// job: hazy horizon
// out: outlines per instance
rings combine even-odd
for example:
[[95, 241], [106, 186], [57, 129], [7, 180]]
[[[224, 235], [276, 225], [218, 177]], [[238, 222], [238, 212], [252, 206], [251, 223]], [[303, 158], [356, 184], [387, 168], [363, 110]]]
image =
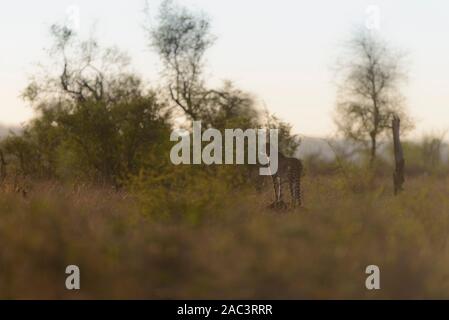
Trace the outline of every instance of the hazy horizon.
[[[444, 37], [449, 29], [449, 20], [445, 19], [449, 10], [449, 2], [436, 0], [424, 2], [418, 1], [344, 1], [340, 2], [322, 1], [309, 2], [299, 1], [244, 1], [179, 0], [178, 3], [202, 10], [210, 16], [217, 41], [207, 55], [207, 72], [213, 85], [225, 79], [233, 80], [237, 86], [254, 94], [262, 105], [293, 125], [295, 132], [308, 136], [327, 136], [335, 131], [332, 118], [335, 101], [332, 66], [338, 56], [339, 44], [349, 37], [354, 26], [365, 24], [368, 6], [375, 5], [380, 9], [380, 34], [394, 46], [408, 51], [409, 81], [403, 93], [407, 99], [407, 107], [416, 121], [416, 128], [411, 136], [418, 137], [424, 133], [449, 129], [449, 60], [449, 46]], [[80, 13], [80, 35], [87, 36], [95, 23], [95, 33], [103, 46], [115, 45], [128, 52], [132, 59], [133, 68], [154, 86], [158, 84], [159, 60], [150, 49], [142, 27], [145, 20], [144, 10], [145, 0], [115, 1], [98, 0], [93, 3], [84, 0], [72, 1], [43, 0], [38, 3], [20, 0], [6, 6], [0, 13], [2, 43], [0, 47], [2, 53], [0, 81], [0, 124], [16, 126], [27, 121], [33, 116], [33, 112], [20, 97], [20, 93], [26, 85], [28, 76], [35, 70], [33, 63], [41, 61], [45, 56], [43, 49], [50, 46], [48, 29], [51, 24], [65, 19], [69, 7], [76, 6]], [[150, 0], [147, 4], [152, 15], [156, 12], [160, 2]]]

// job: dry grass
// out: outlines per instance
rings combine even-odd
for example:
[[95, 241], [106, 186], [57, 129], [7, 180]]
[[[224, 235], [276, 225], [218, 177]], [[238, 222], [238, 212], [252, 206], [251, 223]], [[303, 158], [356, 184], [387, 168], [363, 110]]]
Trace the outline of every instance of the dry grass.
[[[255, 193], [251, 191], [223, 196], [223, 203], [210, 212], [205, 213], [200, 223], [193, 224], [181, 219], [159, 221], [144, 213], [132, 196], [90, 186], [75, 189], [51, 183], [36, 184], [26, 199], [12, 192], [4, 191], [0, 196], [0, 298], [288, 298], [449, 298], [449, 180], [434, 178], [417, 178], [407, 182], [407, 191], [399, 197], [392, 197], [390, 181], [380, 181], [375, 189], [368, 191], [357, 185], [357, 192], [337, 177], [307, 177], [304, 184], [306, 208], [287, 213], [279, 213], [268, 210], [269, 195]], [[81, 291], [71, 293], [65, 289], [65, 266], [76, 263], [81, 269]], [[377, 264], [381, 270], [381, 291], [365, 290], [365, 266]]]

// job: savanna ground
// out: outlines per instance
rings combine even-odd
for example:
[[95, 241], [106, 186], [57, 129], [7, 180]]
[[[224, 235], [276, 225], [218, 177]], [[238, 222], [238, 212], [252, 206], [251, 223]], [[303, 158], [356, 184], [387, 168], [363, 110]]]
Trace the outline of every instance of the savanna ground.
[[[360, 177], [355, 184], [337, 175], [306, 175], [303, 180], [305, 207], [294, 211], [278, 212], [266, 209], [272, 199], [271, 188], [259, 194], [251, 189], [223, 193], [218, 198], [213, 189], [203, 185], [192, 191], [213, 197], [199, 206], [186, 200], [178, 209], [193, 216], [200, 214], [202, 219], [155, 217], [147, 205], [142, 207], [140, 199], [128, 193], [88, 185], [76, 186], [50, 182], [33, 183], [26, 198], [5, 188], [0, 196], [0, 299], [26, 298], [114, 298], [190, 298], [268, 298], [272, 299], [333, 298], [449, 298], [449, 233], [449, 179], [444, 177], [419, 176], [407, 179], [405, 192], [394, 198], [390, 179], [382, 178], [366, 183]], [[65, 267], [70, 264], [79, 265], [81, 272], [81, 291], [68, 291], [65, 287]], [[365, 267], [372, 264], [379, 265], [381, 272], [381, 290], [368, 291], [365, 287]]]

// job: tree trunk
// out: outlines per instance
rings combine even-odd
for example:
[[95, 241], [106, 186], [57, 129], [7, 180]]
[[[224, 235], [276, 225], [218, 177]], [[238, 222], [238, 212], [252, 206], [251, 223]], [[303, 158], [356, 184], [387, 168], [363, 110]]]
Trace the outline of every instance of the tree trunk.
[[373, 168], [377, 153], [377, 138], [379, 126], [379, 118], [380, 120], [379, 113], [378, 102], [374, 79], [373, 81], [373, 89], [372, 98], [374, 110], [373, 126], [373, 130], [370, 132], [371, 140], [371, 147], [370, 164]]
[[371, 142], [370, 159], [370, 165], [371, 167], [375, 164], [374, 163], [376, 157], [377, 149], [377, 139], [375, 131], [370, 133], [371, 138]]
[[0, 183], [3, 183], [6, 178], [7, 174], [7, 172], [6, 168], [7, 164], [5, 160], [4, 155], [2, 150], [0, 150]]
[[393, 137], [394, 146], [395, 166], [395, 171], [393, 175], [394, 189], [394, 194], [396, 195], [403, 190], [403, 184], [405, 180], [404, 175], [405, 160], [404, 159], [402, 146], [400, 140], [400, 121], [399, 117], [395, 116], [392, 121]]

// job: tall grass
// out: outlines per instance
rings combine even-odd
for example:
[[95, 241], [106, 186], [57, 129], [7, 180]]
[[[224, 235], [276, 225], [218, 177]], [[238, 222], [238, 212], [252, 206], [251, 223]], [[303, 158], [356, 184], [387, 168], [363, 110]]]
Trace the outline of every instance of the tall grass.
[[[355, 192], [336, 176], [305, 176], [304, 183], [305, 208], [287, 212], [277, 212], [266, 209], [271, 200], [271, 188], [260, 194], [248, 189], [225, 193], [213, 204], [194, 210], [206, 210], [195, 224], [189, 219], [160, 219], [148, 214], [148, 206], [130, 195], [92, 186], [77, 188], [51, 183], [35, 184], [27, 198], [7, 190], [0, 195], [0, 298], [284, 298], [449, 298], [449, 198], [449, 182], [446, 178], [422, 177], [407, 181], [406, 192], [393, 198], [389, 181], [378, 181], [371, 191]], [[81, 291], [65, 290], [65, 267], [70, 264], [79, 265], [81, 272]], [[365, 267], [372, 264], [379, 265], [381, 272], [381, 291], [365, 290]]]

